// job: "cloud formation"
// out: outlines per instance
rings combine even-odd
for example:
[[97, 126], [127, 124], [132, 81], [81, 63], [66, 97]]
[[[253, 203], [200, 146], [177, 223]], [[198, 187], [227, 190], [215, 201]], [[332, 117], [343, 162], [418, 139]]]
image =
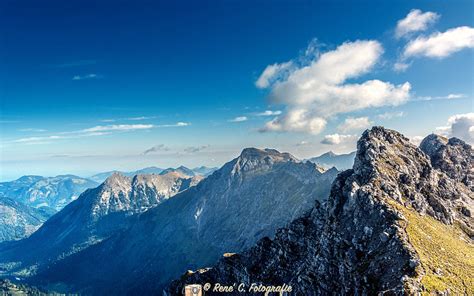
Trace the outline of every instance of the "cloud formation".
[[350, 118], [346, 118], [344, 122], [338, 126], [338, 130], [342, 131], [343, 132], [347, 132], [357, 130], [361, 130], [365, 129], [369, 127], [374, 123], [370, 121], [368, 117], [361, 117], [357, 118], [349, 117]]
[[456, 93], [458, 94], [450, 94], [443, 96], [424, 96], [413, 98], [412, 101], [423, 101], [442, 100], [452, 100], [456, 99], [465, 98], [466, 96], [467, 95]]
[[402, 111], [398, 112], [387, 112], [380, 114], [377, 115], [377, 118], [385, 120], [388, 120], [393, 118], [402, 117], [404, 116], [404, 112]]
[[395, 30], [395, 36], [398, 38], [409, 35], [412, 33], [426, 30], [429, 26], [434, 23], [438, 20], [440, 16], [433, 12], [427, 12], [423, 13], [420, 9], [412, 9], [404, 19], [398, 21], [397, 26]]
[[410, 143], [411, 141], [414, 145], [419, 146], [422, 141], [425, 138], [422, 136], [412, 136], [414, 137], [409, 137]]
[[266, 110], [266, 111], [254, 114], [257, 116], [276, 116], [282, 114], [282, 111], [277, 110], [277, 111]]
[[192, 125], [190, 124], [192, 123], [184, 122], [178, 122], [174, 124], [168, 124], [156, 125], [155, 127], [161, 128], [174, 127], [184, 127]]
[[249, 119], [245, 116], [240, 116], [229, 120], [229, 122], [243, 122], [248, 120]]
[[162, 151], [168, 151], [171, 149], [163, 144], [158, 144], [160, 145], [156, 145], [146, 150], [141, 154], [144, 155], [145, 155]]
[[272, 83], [278, 79], [283, 74], [293, 66], [293, 62], [289, 61], [289, 62], [279, 64], [277, 63], [267, 66], [261, 74], [255, 83], [256, 87], [259, 88], [267, 88]]
[[461, 139], [471, 144], [474, 144], [474, 113], [467, 113], [465, 114], [459, 114], [449, 117], [448, 121], [446, 126], [437, 127], [436, 131], [448, 137], [456, 137]]
[[305, 146], [310, 144], [311, 143], [305, 140], [303, 140], [299, 142], [295, 145], [298, 146]]
[[394, 106], [404, 103], [408, 99], [411, 86], [408, 82], [399, 85], [395, 85], [375, 79], [359, 83], [346, 83], [347, 80], [359, 77], [370, 72], [378, 62], [383, 52], [383, 48], [378, 41], [369, 41], [345, 42], [334, 50], [318, 55], [306, 65], [297, 66], [293, 63], [291, 68], [285, 68], [285, 74], [273, 73], [273, 77], [279, 77], [274, 82], [267, 85], [271, 89], [269, 98], [272, 103], [287, 105], [287, 111], [265, 124], [261, 131], [287, 131], [306, 132], [314, 134], [320, 133], [325, 127], [329, 117], [339, 113], [346, 113], [371, 107]]
[[156, 117], [143, 116], [140, 116], [136, 117], [130, 117], [125, 119], [128, 120], [133, 121], [137, 121], [146, 120], [153, 119]]
[[135, 124], [129, 125], [125, 124], [122, 124], [118, 125], [113, 125], [97, 126], [90, 128], [84, 129], [78, 132], [90, 133], [89, 132], [120, 131], [126, 131], [137, 130], [150, 129], [154, 127], [152, 124]]
[[403, 53], [403, 58], [417, 57], [444, 58], [454, 53], [467, 48], [474, 48], [474, 28], [466, 26], [459, 27], [450, 29], [445, 32], [438, 32], [426, 37], [424, 36], [419, 37], [409, 42], [406, 46]]
[[12, 141], [14, 143], [49, 143], [53, 140], [71, 139], [94, 136], [100, 136], [107, 135], [120, 132], [126, 132], [140, 130], [148, 130], [154, 128], [182, 127], [189, 126], [190, 123], [182, 122], [178, 122], [174, 124], [155, 125], [151, 124], [122, 124], [104, 125], [100, 125], [80, 130], [60, 132], [56, 134], [42, 137], [29, 137], [17, 139]]
[[81, 75], [77, 75], [73, 76], [72, 80], [76, 81], [83, 80], [98, 79], [102, 78], [102, 76], [97, 74], [92, 73], [92, 74]]
[[351, 143], [357, 141], [358, 137], [357, 135], [352, 135], [340, 134], [336, 133], [334, 134], [326, 135], [321, 142], [322, 144], [331, 145], [337, 145]]

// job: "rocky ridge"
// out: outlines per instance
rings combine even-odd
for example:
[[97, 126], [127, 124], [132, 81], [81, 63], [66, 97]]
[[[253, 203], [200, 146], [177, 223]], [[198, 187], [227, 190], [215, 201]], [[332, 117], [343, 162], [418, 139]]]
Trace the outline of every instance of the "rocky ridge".
[[289, 154], [270, 149], [247, 148], [243, 150], [240, 156], [229, 162], [198, 184], [151, 209], [139, 215], [122, 231], [73, 255], [39, 270], [31, 282], [38, 285], [57, 283], [68, 291], [90, 294], [107, 294], [128, 293], [148, 295], [161, 291], [169, 281], [177, 276], [184, 270], [215, 262], [224, 251], [239, 252], [253, 245], [260, 238], [274, 235], [276, 229], [285, 225], [311, 208], [316, 200], [323, 201], [328, 197], [330, 185], [339, 171], [333, 169], [327, 171], [310, 162], [301, 162]]
[[6, 197], [20, 202], [28, 206], [36, 208], [50, 208], [56, 212], [60, 210], [69, 203], [74, 200], [84, 191], [89, 188], [93, 188], [100, 184], [91, 180], [72, 175], [60, 175], [55, 177], [28, 176], [24, 176], [14, 181], [0, 183], [0, 197]]
[[[438, 141], [428, 137], [420, 149], [411, 144], [407, 138], [397, 132], [379, 127], [366, 131], [358, 142], [358, 150], [353, 168], [339, 174], [333, 184], [327, 204], [316, 203], [312, 211], [293, 221], [288, 227], [279, 229], [274, 239], [264, 238], [253, 247], [242, 253], [223, 257], [214, 267], [187, 273], [170, 285], [166, 291], [166, 295], [180, 295], [184, 284], [191, 283], [220, 283], [225, 286], [243, 282], [248, 288], [252, 283], [268, 285], [289, 285], [293, 287], [292, 295], [401, 295], [423, 293], [474, 294], [474, 282], [471, 276], [474, 272], [473, 221], [472, 215], [474, 195], [464, 182], [467, 169], [472, 148], [458, 139]], [[205, 295], [219, 295], [211, 291]], [[234, 291], [231, 295], [243, 295]]]
[[316, 157], [310, 158], [309, 161], [313, 162], [323, 167], [328, 169], [335, 166], [338, 170], [344, 170], [352, 168], [352, 167], [356, 153], [355, 151], [347, 154], [336, 154], [331, 151], [328, 152]]
[[448, 139], [438, 135], [433, 134], [428, 136], [421, 142], [420, 147], [421, 150], [430, 157], [431, 164], [434, 168], [442, 171], [455, 181], [464, 183], [472, 191], [474, 191], [474, 153], [470, 146], [461, 140], [454, 138]]
[[54, 213], [48, 212], [48, 208], [41, 208], [39, 209], [28, 206], [7, 197], [0, 197], [0, 242], [21, 239], [28, 236], [36, 230]]
[[67, 205], [64, 209], [53, 216], [28, 238], [23, 240], [0, 246], [0, 273], [12, 275], [27, 275], [34, 274], [37, 269], [56, 261], [61, 260], [92, 245], [96, 244], [127, 227], [131, 223], [135, 215], [143, 212], [153, 207], [196, 184], [200, 181], [200, 177], [187, 178], [175, 173], [171, 173], [163, 175], [137, 175], [132, 178], [124, 176], [118, 173], [113, 173], [106, 181], [96, 188], [86, 190], [79, 198]]

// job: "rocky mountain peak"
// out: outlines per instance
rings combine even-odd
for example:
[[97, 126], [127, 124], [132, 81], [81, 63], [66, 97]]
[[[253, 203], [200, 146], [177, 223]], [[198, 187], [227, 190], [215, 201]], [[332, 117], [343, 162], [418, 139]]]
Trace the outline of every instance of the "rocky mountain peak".
[[448, 143], [448, 139], [442, 136], [435, 134], [430, 134], [424, 138], [420, 144], [420, 149], [428, 155], [430, 156], [435, 154], [440, 148], [444, 146]]
[[355, 173], [363, 180], [367, 180], [375, 178], [385, 178], [395, 180], [400, 174], [419, 175], [421, 171], [430, 170], [429, 160], [417, 147], [410, 143], [409, 139], [396, 131], [383, 128], [384, 127], [374, 127], [364, 132], [357, 145], [358, 149], [356, 155], [353, 168]]
[[420, 149], [429, 156], [432, 167], [444, 172], [451, 178], [466, 185], [472, 191], [474, 191], [474, 171], [473, 167], [474, 163], [474, 152], [471, 146], [463, 141], [454, 137], [449, 139], [433, 134], [426, 137], [420, 144]]
[[132, 178], [125, 176], [119, 172], [115, 172], [107, 178], [104, 182], [102, 187], [113, 188], [120, 188], [129, 187], [131, 183], [131, 179]]
[[265, 158], [271, 158], [277, 161], [297, 161], [297, 159], [290, 154], [285, 152], [286, 153], [282, 153], [275, 149], [271, 149], [267, 148], [263, 149], [256, 148], [250, 147], [252, 148], [247, 148], [243, 149], [239, 157], [239, 158], [249, 160], [261, 160]]
[[[222, 259], [213, 267], [201, 273], [189, 273], [170, 285], [169, 295], [178, 295], [184, 283], [217, 283], [237, 282], [246, 284], [261, 283], [268, 285], [292, 285], [295, 295], [416, 295], [422, 291], [434, 294], [470, 294], [474, 292], [470, 275], [474, 272], [470, 259], [472, 254], [474, 195], [464, 184], [451, 177], [444, 167], [432, 165], [433, 159], [398, 132], [380, 127], [375, 127], [364, 132], [358, 143], [358, 148], [353, 168], [340, 173], [332, 184], [331, 192], [325, 206], [317, 203], [311, 213], [294, 220], [289, 226], [279, 230], [274, 240], [265, 238], [243, 253]], [[437, 151], [457, 148], [455, 155], [463, 155], [467, 147], [458, 140], [448, 141], [432, 136], [430, 141], [442, 148], [429, 150]], [[455, 162], [462, 172], [466, 167], [460, 162]]]
[[107, 178], [101, 186], [99, 195], [95, 196], [93, 213], [102, 216], [108, 213], [120, 211], [141, 212], [156, 205], [162, 201], [198, 183], [202, 178], [190, 177], [179, 168], [170, 172], [158, 175], [154, 174], [138, 174], [131, 178], [116, 172]]
[[232, 173], [233, 175], [238, 174], [243, 172], [269, 170], [273, 165], [281, 163], [291, 162], [295, 163], [300, 161], [288, 153], [281, 153], [274, 149], [245, 148], [243, 150], [238, 158], [234, 160]]

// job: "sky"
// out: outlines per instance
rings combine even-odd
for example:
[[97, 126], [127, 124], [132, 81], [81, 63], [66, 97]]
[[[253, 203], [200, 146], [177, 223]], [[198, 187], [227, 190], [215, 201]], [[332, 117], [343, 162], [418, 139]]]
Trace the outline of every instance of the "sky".
[[168, 167], [185, 166], [220, 166], [235, 157], [246, 147], [274, 148], [304, 159], [329, 151], [344, 153], [356, 150], [356, 140], [367, 127], [379, 125], [398, 130], [417, 143], [430, 132], [459, 137], [472, 144], [474, 140], [474, 1], [147, 1], [37, 1], [5, 0], [0, 3], [0, 180], [5, 181], [31, 174], [50, 176], [69, 173], [86, 176], [109, 170], [134, 170], [148, 166]]

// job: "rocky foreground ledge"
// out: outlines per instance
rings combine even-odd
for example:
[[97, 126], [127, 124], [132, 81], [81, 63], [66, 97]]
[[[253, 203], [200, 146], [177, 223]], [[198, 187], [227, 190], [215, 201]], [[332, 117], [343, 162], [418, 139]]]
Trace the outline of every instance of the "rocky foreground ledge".
[[182, 295], [184, 284], [212, 284], [206, 295], [223, 295], [212, 291], [216, 283], [229, 286], [236, 284], [233, 292], [225, 295], [245, 295], [236, 290], [239, 284], [246, 288], [254, 284], [281, 286], [285, 284], [292, 287], [291, 295], [415, 295], [420, 294], [474, 295], [474, 231], [473, 152], [472, 147], [457, 138], [447, 139], [434, 135], [428, 136], [419, 148], [398, 132], [380, 127], [375, 127], [365, 132], [358, 142], [358, 149], [353, 169], [341, 172], [333, 183], [330, 196], [326, 204], [317, 203], [311, 211], [278, 231], [274, 239], [264, 238], [253, 247], [240, 254], [227, 254], [213, 267], [187, 273], [170, 285], [165, 291], [165, 295]]

